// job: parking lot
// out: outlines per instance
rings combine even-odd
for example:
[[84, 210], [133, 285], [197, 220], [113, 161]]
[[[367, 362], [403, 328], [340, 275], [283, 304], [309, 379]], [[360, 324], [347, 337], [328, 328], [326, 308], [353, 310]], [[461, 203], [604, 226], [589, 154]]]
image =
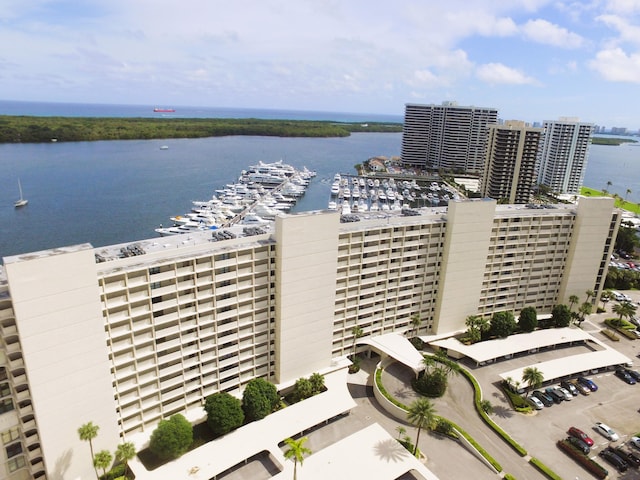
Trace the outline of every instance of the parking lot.
[[[640, 384], [628, 385], [614, 374], [613, 369], [584, 372], [599, 386], [598, 391], [586, 396], [580, 395], [572, 399], [527, 415], [514, 412], [499, 387], [499, 374], [522, 366], [533, 365], [539, 362], [586, 352], [588, 347], [575, 346], [567, 348], [552, 349], [476, 368], [470, 365], [465, 366], [476, 376], [483, 390], [483, 396], [491, 401], [495, 409], [494, 420], [501, 426], [533, 456], [537, 457], [564, 479], [591, 478], [589, 473], [556, 447], [556, 441], [565, 438], [568, 427], [575, 426], [582, 430], [594, 440], [594, 445], [589, 456], [604, 466], [610, 473], [609, 478], [640, 479], [640, 472], [632, 467], [625, 474], [619, 474], [614, 467], [598, 456], [599, 452], [609, 444], [614, 446], [623, 445], [632, 436], [640, 433]], [[608, 304], [609, 313], [592, 315], [582, 326], [585, 331], [634, 360], [634, 369], [640, 370], [640, 340], [630, 340], [623, 337], [617, 342], [613, 342], [600, 333], [604, 319], [613, 316], [610, 311], [615, 301]], [[596, 421], [606, 423], [618, 433], [620, 440], [612, 443], [593, 429]], [[624, 292], [631, 295], [635, 303], [640, 299], [639, 292]], [[640, 450], [629, 445], [629, 450], [640, 454]], [[542, 388], [559, 384], [546, 382]]]

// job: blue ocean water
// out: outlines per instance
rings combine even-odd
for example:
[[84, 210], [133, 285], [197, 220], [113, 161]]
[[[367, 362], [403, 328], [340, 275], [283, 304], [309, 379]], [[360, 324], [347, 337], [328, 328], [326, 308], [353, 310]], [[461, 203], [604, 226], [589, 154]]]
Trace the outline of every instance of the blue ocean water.
[[[389, 115], [370, 113], [355, 113], [312, 111], [256, 109], [188, 106], [162, 105], [122, 105], [65, 103], [8, 101], [0, 100], [0, 115], [51, 116], [76, 117], [149, 117], [156, 118], [160, 117], [169, 118], [245, 118], [334, 121], [339, 122], [384, 122], [403, 123], [403, 115]], [[167, 109], [174, 109], [176, 112], [154, 112], [154, 108]]]
[[[306, 166], [318, 173], [295, 211], [326, 209], [332, 177], [337, 173], [355, 173], [354, 166], [375, 155], [395, 156], [400, 154], [402, 134], [360, 133], [343, 138], [290, 138], [234, 136], [197, 139], [114, 141], [36, 144], [0, 144], [0, 257], [87, 242], [97, 247], [155, 237], [154, 227], [169, 223], [169, 217], [187, 212], [193, 200], [205, 200], [211, 197], [216, 189], [236, 180], [241, 170], [259, 161], [272, 162], [280, 159], [299, 168]], [[617, 147], [592, 145], [584, 184], [601, 190], [611, 180], [610, 191], [625, 196], [627, 188], [631, 190], [628, 199], [637, 203], [640, 198], [640, 146], [624, 145]], [[0, 102], [0, 113], [29, 115], [122, 116], [153, 116], [153, 106], [130, 106], [47, 104], [27, 104], [23, 102]], [[401, 117], [391, 119], [373, 115], [360, 117], [337, 113], [214, 109], [202, 109], [202, 115], [221, 118], [224, 110], [229, 117], [241, 117], [241, 112], [256, 118], [283, 118], [316, 119], [340, 121], [402, 121]], [[18, 178], [30, 203], [24, 208], [15, 209], [12, 204], [18, 197]], [[161, 145], [169, 146], [168, 150], [160, 150]]]

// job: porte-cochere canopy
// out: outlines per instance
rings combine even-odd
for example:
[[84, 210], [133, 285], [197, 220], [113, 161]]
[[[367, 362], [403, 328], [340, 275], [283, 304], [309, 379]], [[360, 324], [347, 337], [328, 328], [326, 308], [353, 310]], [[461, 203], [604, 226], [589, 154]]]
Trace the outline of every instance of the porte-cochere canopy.
[[423, 362], [423, 355], [412, 345], [410, 341], [403, 336], [397, 333], [391, 333], [383, 335], [367, 338], [358, 339], [357, 343], [361, 345], [364, 344], [368, 345], [380, 352], [385, 354], [412, 369], [416, 374], [426, 368]]

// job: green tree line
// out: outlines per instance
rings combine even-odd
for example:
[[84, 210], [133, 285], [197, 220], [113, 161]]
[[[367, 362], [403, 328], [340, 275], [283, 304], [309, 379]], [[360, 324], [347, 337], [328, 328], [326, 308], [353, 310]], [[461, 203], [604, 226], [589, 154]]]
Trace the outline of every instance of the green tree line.
[[0, 116], [0, 143], [29, 143], [113, 140], [154, 139], [177, 138], [196, 138], [237, 135], [292, 137], [342, 137], [349, 136], [351, 132], [402, 132], [402, 124], [384, 123], [342, 123], [326, 121], [273, 120], [259, 119], [140, 118], [57, 117], [11, 116]]

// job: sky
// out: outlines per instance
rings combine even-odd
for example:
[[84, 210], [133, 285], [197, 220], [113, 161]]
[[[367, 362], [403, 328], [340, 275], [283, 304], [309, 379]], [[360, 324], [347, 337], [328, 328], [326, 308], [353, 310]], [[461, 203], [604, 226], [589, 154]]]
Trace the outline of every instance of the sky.
[[0, 0], [0, 100], [156, 105], [166, 107], [193, 106], [305, 110], [403, 115], [406, 103], [439, 104], [444, 101], [498, 109], [499, 118], [540, 122], [566, 116], [603, 126], [640, 130], [640, 0], [271, 0]]

